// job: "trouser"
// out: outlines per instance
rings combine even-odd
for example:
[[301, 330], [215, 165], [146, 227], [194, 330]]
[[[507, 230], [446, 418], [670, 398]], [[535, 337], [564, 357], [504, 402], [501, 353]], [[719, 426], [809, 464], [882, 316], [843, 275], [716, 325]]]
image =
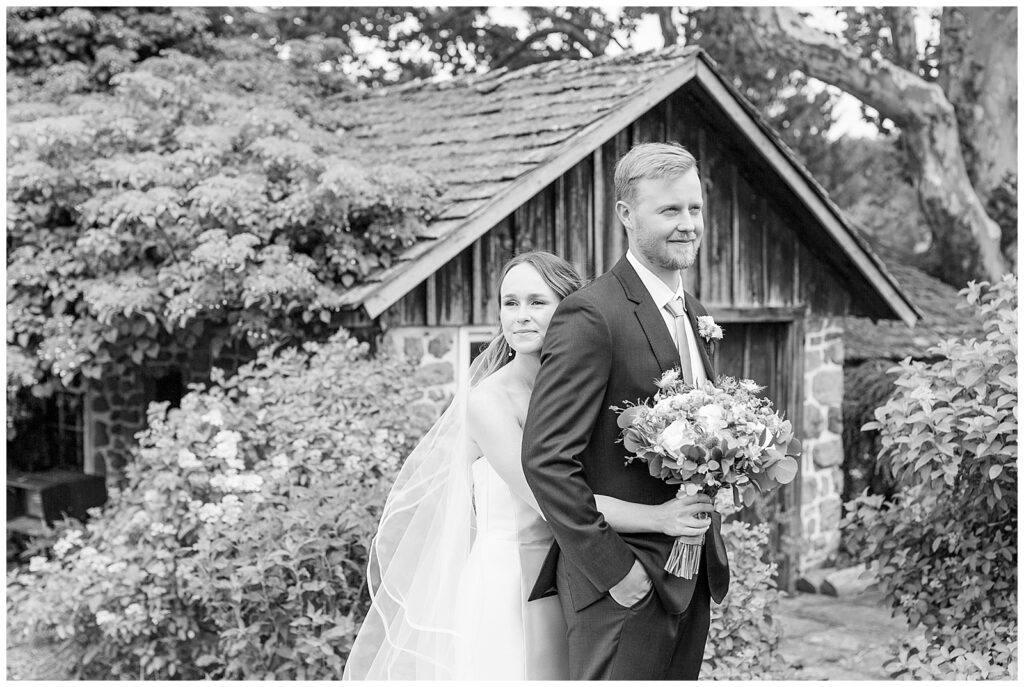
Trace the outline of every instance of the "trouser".
[[[609, 594], [578, 612], [574, 610], [567, 592], [560, 593], [559, 598], [568, 628], [569, 656], [569, 678], [576, 680], [697, 680], [710, 625], [710, 594], [707, 582], [706, 558], [702, 555], [697, 583], [688, 609], [680, 614], [668, 614], [653, 587], [646, 596], [631, 608], [622, 607]], [[563, 565], [558, 565], [557, 584], [560, 590], [568, 589]]]

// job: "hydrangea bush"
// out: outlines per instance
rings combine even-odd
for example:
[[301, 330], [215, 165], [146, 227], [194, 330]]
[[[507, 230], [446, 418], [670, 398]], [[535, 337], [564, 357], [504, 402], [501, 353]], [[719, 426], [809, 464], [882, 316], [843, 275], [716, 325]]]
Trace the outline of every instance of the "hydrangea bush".
[[169, 679], [337, 679], [366, 605], [364, 581], [367, 548], [388, 488], [402, 460], [425, 430], [429, 419], [417, 411], [408, 366], [382, 354], [370, 358], [367, 348], [342, 331], [327, 343], [263, 352], [230, 380], [216, 376], [209, 388], [194, 387], [176, 410], [157, 403], [150, 406], [148, 428], [127, 471], [127, 485], [84, 525], [66, 524], [48, 557], [33, 557], [29, 570], [8, 579], [8, 629], [16, 641], [48, 636], [65, 647], [80, 678]]
[[104, 377], [132, 372], [168, 349], [190, 348], [209, 338], [253, 347], [325, 338], [342, 323], [342, 294], [412, 244], [437, 207], [437, 183], [410, 170], [362, 156], [345, 135], [345, 104], [329, 104], [322, 96], [354, 88], [335, 63], [343, 46], [334, 38], [289, 41], [286, 61], [269, 40], [218, 36], [210, 26], [217, 14], [198, 8], [20, 8], [8, 10], [7, 153], [7, 357], [18, 362], [8, 380], [9, 413], [14, 421], [26, 412], [19, 389], [41, 396]]
[[880, 587], [889, 603], [915, 626], [924, 626], [924, 640], [904, 643], [888, 666], [894, 676], [912, 679], [1016, 678], [1017, 666], [1017, 279], [1009, 275], [995, 285], [971, 283], [962, 293], [969, 307], [976, 308], [984, 319], [984, 339], [947, 340], [931, 350], [941, 360], [931, 364], [906, 360], [897, 367], [896, 393], [863, 429], [879, 431], [881, 443], [880, 463], [890, 471], [900, 490], [890, 502], [879, 495], [863, 495], [850, 504], [844, 530], [857, 536], [854, 544], [877, 569]]

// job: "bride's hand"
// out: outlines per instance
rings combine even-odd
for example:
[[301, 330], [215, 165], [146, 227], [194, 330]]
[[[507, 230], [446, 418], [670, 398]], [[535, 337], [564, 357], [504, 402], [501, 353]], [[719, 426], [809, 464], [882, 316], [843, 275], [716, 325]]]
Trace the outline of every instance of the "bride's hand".
[[703, 493], [698, 495], [677, 497], [655, 507], [655, 516], [658, 529], [665, 534], [676, 537], [681, 536], [699, 536], [705, 533], [711, 523], [709, 514], [715, 509], [711, 498]]

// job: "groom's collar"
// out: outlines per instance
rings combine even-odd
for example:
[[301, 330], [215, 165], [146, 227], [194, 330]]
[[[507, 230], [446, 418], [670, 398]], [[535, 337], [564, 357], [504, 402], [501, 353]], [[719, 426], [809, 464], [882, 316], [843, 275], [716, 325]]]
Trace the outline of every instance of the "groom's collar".
[[650, 295], [656, 306], [660, 311], [670, 301], [676, 298], [681, 298], [685, 304], [686, 295], [683, 289], [681, 275], [679, 278], [677, 287], [674, 292], [668, 285], [641, 262], [631, 251], [627, 250], [625, 259], [633, 269], [645, 289]]

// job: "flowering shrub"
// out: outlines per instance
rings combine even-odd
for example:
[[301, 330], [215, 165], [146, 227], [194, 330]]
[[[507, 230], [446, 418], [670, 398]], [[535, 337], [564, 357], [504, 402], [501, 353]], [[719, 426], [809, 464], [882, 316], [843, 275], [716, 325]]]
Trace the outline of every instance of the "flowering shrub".
[[712, 602], [710, 631], [706, 645], [701, 673], [701, 678], [719, 680], [746, 680], [779, 679], [783, 658], [777, 652], [780, 639], [780, 625], [773, 615], [780, 598], [773, 577], [777, 567], [775, 563], [764, 563], [762, 559], [769, 542], [769, 526], [763, 523], [753, 527], [741, 521], [732, 521], [723, 525], [722, 532], [729, 555], [730, 571], [730, 590], [720, 606]]
[[851, 504], [844, 530], [857, 533], [856, 549], [866, 551], [867, 560], [877, 565], [879, 585], [891, 605], [905, 615], [913, 626], [924, 626], [926, 642], [904, 644], [889, 667], [895, 676], [914, 679], [1011, 678], [1017, 676], [1017, 620], [1017, 279], [1009, 275], [995, 285], [971, 283], [963, 292], [969, 307], [978, 308], [984, 321], [985, 339], [947, 340], [931, 350], [942, 359], [932, 364], [904, 361], [894, 370], [899, 372], [893, 397], [864, 428], [879, 430], [882, 448], [879, 460], [892, 474], [900, 490], [888, 503], [879, 495], [863, 495]]
[[26, 410], [16, 402], [23, 386], [40, 395], [144, 364], [168, 347], [191, 347], [210, 334], [229, 342], [244, 340], [250, 346], [325, 338], [340, 324], [342, 294], [412, 244], [436, 206], [437, 187], [430, 179], [379, 160], [362, 160], [336, 121], [345, 105], [325, 103], [325, 79], [336, 84], [326, 92], [352, 87], [341, 72], [321, 69], [338, 51], [331, 38], [288, 42], [293, 59], [283, 60], [268, 40], [221, 37], [210, 30], [218, 12], [196, 8], [20, 8], [8, 10], [7, 209], [7, 356], [17, 361], [17, 374], [7, 376], [13, 419]]
[[363, 582], [366, 552], [387, 490], [402, 460], [426, 428], [426, 421], [414, 411], [409, 369], [385, 356], [369, 357], [366, 348], [342, 331], [325, 344], [309, 344], [272, 354], [266, 350], [230, 380], [216, 376], [210, 389], [194, 388], [174, 411], [155, 403], [149, 409], [149, 426], [127, 471], [127, 486], [84, 526], [68, 525], [52, 547], [52, 558], [34, 557], [28, 571], [8, 579], [8, 632], [54, 638], [68, 648], [81, 678], [336, 679], [367, 604]]

